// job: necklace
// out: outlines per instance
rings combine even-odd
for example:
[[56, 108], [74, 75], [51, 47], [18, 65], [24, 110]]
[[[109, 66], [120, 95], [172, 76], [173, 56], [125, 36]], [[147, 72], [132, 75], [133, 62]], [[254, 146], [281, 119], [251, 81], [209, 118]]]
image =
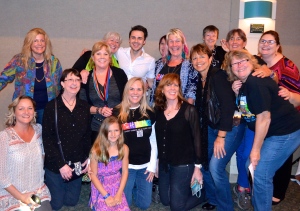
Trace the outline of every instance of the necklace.
[[204, 82], [206, 81], [206, 76], [205, 78], [201, 78], [201, 81]]
[[141, 106], [139, 105], [136, 107], [130, 108], [130, 111], [132, 115], [132, 118], [134, 118], [134, 114], [136, 110]]
[[[173, 72], [171, 69], [171, 73], [176, 73], [179, 69], [180, 66], [178, 65], [176, 65], [173, 70]], [[168, 66], [168, 73], [170, 73], [170, 66]], [[171, 68], [173, 68], [172, 66]]]
[[[45, 73], [42, 78], [42, 79], [39, 80], [39, 78], [38, 80], [36, 76], [35, 79], [37, 82], [40, 82], [44, 80], [45, 76]], [[36, 65], [36, 70], [40, 69], [40, 68], [44, 67], [44, 61], [43, 61], [41, 66], [37, 67]], [[39, 62], [39, 64], [40, 64], [40, 63]]]
[[42, 79], [38, 80], [40, 79], [35, 78], [36, 81], [39, 82], [43, 81], [45, 77], [45, 74]]
[[63, 99], [67, 102], [68, 105], [72, 107], [73, 106], [75, 101], [76, 101], [76, 97], [74, 100], [72, 104], [70, 104], [66, 98], [62, 95]]

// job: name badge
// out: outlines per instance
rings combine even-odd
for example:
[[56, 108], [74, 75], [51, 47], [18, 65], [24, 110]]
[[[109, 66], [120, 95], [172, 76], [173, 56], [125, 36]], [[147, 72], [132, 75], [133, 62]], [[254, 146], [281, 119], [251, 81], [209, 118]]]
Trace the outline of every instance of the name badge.
[[137, 137], [143, 137], [143, 130], [141, 129], [136, 131], [137, 135]]

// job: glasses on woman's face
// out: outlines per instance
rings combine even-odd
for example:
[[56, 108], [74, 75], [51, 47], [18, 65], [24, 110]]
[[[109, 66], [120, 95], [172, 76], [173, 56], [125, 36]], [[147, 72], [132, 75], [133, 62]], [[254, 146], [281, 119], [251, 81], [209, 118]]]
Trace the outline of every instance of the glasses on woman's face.
[[258, 42], [261, 44], [266, 44], [267, 42], [268, 45], [272, 45], [276, 43], [276, 41], [274, 40], [268, 40], [262, 39]]
[[69, 83], [80, 83], [81, 81], [81, 79], [65, 79], [64, 81], [68, 82]]
[[240, 65], [245, 63], [245, 62], [249, 61], [249, 59], [245, 59], [243, 60], [242, 60], [238, 62], [236, 62], [230, 65], [232, 67], [236, 67], [240, 66]]

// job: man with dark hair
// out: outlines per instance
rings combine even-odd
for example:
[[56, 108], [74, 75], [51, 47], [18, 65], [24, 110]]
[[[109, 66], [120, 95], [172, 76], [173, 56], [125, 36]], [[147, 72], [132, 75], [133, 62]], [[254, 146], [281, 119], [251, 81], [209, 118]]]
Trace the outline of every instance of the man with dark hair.
[[119, 48], [116, 54], [120, 66], [125, 72], [128, 78], [128, 80], [133, 77], [139, 77], [143, 78], [144, 82], [145, 82], [146, 88], [151, 88], [152, 86], [155, 75], [154, 76], [155, 64], [155, 59], [145, 52], [143, 48], [145, 44], [148, 33], [146, 28], [140, 25], [135, 25], [137, 26], [132, 27], [129, 33], [129, 42], [130, 48]]

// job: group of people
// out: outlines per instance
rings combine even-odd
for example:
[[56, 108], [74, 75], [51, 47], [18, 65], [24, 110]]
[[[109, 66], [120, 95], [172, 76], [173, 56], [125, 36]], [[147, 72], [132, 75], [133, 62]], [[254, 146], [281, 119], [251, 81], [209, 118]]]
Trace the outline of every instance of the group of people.
[[[299, 112], [300, 90], [299, 70], [294, 63], [283, 55], [278, 34], [275, 30], [263, 33], [258, 42], [258, 55], [253, 56], [245, 48], [247, 41], [245, 33], [239, 28], [229, 31], [225, 40], [221, 40], [221, 46], [216, 46], [220, 30], [211, 24], [203, 29], [203, 42], [189, 49], [183, 32], [177, 28], [172, 29], [159, 40], [159, 50], [162, 57], [157, 61], [143, 50], [148, 34], [146, 27], [138, 25], [131, 28], [129, 35], [129, 48], [120, 47], [122, 40], [118, 32], [108, 32], [101, 41], [95, 43], [91, 50], [84, 51], [73, 67], [63, 71], [59, 60], [53, 56], [50, 39], [43, 29], [35, 28], [27, 32], [21, 53], [16, 55], [5, 67], [0, 76], [0, 90], [15, 79], [15, 90], [6, 121], [6, 129], [0, 133], [0, 210], [16, 210], [23, 206], [42, 211], [58, 210], [65, 206], [75, 206], [79, 199], [83, 174], [87, 173], [91, 180], [91, 194], [89, 204], [92, 210], [129, 210], [132, 203], [145, 211], [151, 203], [153, 177], [158, 177], [160, 199], [163, 206], [170, 206], [171, 210], [189, 210], [203, 203], [202, 209], [233, 210], [234, 202], [242, 209], [248, 209], [252, 204], [255, 210], [271, 210], [272, 203], [277, 204], [284, 199], [291, 170], [292, 154], [300, 144], [300, 116]], [[233, 201], [229, 180], [225, 168], [235, 151], [237, 156], [238, 180], [233, 190], [235, 196]], [[195, 182], [203, 185], [201, 196], [192, 195], [191, 185]], [[248, 166], [255, 171], [252, 184], [248, 180]], [[38, 196], [40, 203], [36, 202], [33, 196]]]

